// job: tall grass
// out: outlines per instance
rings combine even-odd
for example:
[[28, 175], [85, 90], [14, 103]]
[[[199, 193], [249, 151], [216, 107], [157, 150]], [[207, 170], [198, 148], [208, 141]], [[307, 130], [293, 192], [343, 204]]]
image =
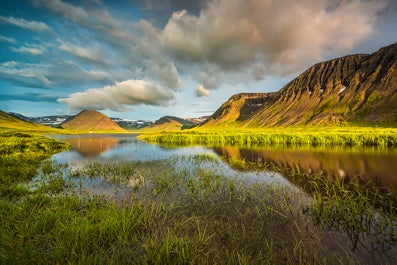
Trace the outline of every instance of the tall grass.
[[57, 141], [41, 136], [23, 133], [11, 132], [0, 133], [0, 192], [1, 197], [8, 196], [19, 196], [24, 190], [18, 183], [30, 180], [37, 174], [37, 170], [42, 160], [49, 157], [53, 154], [67, 149], [68, 146]]
[[369, 146], [390, 147], [397, 146], [397, 129], [371, 128], [360, 128], [352, 127], [328, 129], [312, 127], [310, 128], [298, 128], [295, 130], [282, 128], [258, 130], [224, 131], [196, 131], [149, 133], [140, 135], [139, 138], [146, 141], [163, 144], [179, 144], [188, 145], [195, 144], [218, 145], [235, 145], [248, 146], [275, 145], [297, 145], [320, 146], [333, 146], [337, 145], [344, 146]]

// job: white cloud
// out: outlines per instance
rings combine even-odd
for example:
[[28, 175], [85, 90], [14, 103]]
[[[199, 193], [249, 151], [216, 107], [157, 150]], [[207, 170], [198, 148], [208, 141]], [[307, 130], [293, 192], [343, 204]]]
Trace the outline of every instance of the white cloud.
[[17, 42], [16, 39], [8, 37], [1, 35], [0, 36], [0, 42], [16, 43]]
[[20, 28], [37, 32], [51, 32], [51, 31], [50, 27], [46, 24], [42, 22], [34, 21], [30, 21], [20, 18], [19, 18], [0, 16], [0, 23], [2, 23], [12, 25]]
[[58, 102], [67, 104], [69, 110], [75, 110], [90, 109], [103, 110], [107, 109], [115, 111], [126, 111], [131, 110], [129, 106], [141, 104], [159, 106], [167, 106], [174, 98], [173, 93], [154, 83], [148, 81], [131, 79], [126, 81], [118, 82], [112, 86], [106, 86], [100, 89], [96, 88], [85, 90], [87, 91], [72, 94], [67, 98], [62, 98], [58, 99]]
[[64, 42], [63, 42], [59, 45], [59, 49], [65, 51], [78, 57], [82, 59], [94, 62], [101, 63], [105, 63], [104, 59], [101, 53], [98, 49], [79, 47], [81, 46], [74, 45]]
[[196, 96], [199, 97], [208, 96], [210, 95], [210, 91], [206, 89], [203, 85], [200, 85], [196, 87], [195, 92]]
[[43, 53], [44, 52], [40, 49], [35, 47], [24, 47], [16, 48], [12, 47], [11, 50], [15, 52], [24, 53], [35, 55], [42, 55]]

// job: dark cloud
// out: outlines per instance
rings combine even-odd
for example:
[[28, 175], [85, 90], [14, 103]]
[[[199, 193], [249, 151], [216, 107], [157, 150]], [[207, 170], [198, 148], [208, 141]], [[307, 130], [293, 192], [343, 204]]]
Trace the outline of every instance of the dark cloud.
[[184, 11], [176, 12], [172, 16], [161, 33], [161, 39], [168, 51], [172, 53], [178, 61], [189, 61], [212, 64], [218, 66], [223, 72], [242, 71], [249, 71], [257, 78], [273, 74], [288, 74], [299, 71], [305, 66], [320, 59], [330, 51], [335, 52], [348, 52], [356, 45], [373, 33], [377, 14], [381, 10], [386, 7], [386, 1], [363, 0], [343, 1], [317, 0], [305, 0], [301, 1], [289, 0], [282, 1], [244, 0], [220, 0], [213, 1], [197, 16]]

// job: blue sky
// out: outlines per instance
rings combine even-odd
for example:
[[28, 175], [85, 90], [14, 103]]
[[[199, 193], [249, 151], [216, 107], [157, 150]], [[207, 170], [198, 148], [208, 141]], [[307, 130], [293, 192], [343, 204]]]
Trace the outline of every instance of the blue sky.
[[74, 114], [83, 109], [95, 109], [113, 117], [154, 120], [165, 115], [172, 115], [184, 118], [209, 115], [233, 94], [243, 92], [264, 92], [277, 91], [308, 67], [318, 62], [353, 53], [371, 53], [382, 47], [397, 42], [397, 1], [393, 0], [249, 0], [205, 0], [195, 1], [173, 0], [134, 0], [127, 1], [85, 0], [80, 1], [52, 0], [0, 1], [0, 109], [9, 112], [18, 112], [28, 116], [40, 116], [60, 114]]

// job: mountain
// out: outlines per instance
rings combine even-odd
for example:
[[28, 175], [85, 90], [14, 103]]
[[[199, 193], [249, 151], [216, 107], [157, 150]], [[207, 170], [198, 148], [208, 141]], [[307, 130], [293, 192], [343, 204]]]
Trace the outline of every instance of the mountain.
[[51, 115], [53, 116], [34, 117], [29, 118], [31, 121], [37, 123], [53, 127], [60, 128], [62, 123], [63, 123], [67, 120], [73, 117], [73, 115]]
[[[75, 116], [73, 115], [54, 115], [50, 116], [32, 117], [27, 117], [19, 113], [16, 113], [10, 112], [10, 114], [16, 117], [25, 121], [32, 122], [40, 124], [57, 128], [60, 128], [62, 123], [63, 123], [67, 120]], [[114, 121], [121, 127], [125, 129], [140, 129], [151, 125], [154, 123], [151, 121], [141, 120], [137, 120], [118, 118], [109, 118]]]
[[67, 120], [61, 124], [62, 128], [66, 129], [86, 131], [103, 131], [108, 130], [121, 131], [125, 131], [118, 124], [105, 115], [95, 110], [83, 110], [83, 111]]
[[35, 123], [44, 125], [57, 128], [60, 128], [60, 125], [68, 119], [74, 116], [72, 115], [54, 115], [50, 116], [34, 117], [28, 117], [23, 115], [19, 113], [10, 112], [10, 114], [22, 120]]
[[203, 126], [213, 126], [237, 122], [241, 125], [252, 127], [263, 126], [294, 125], [339, 124], [349, 123], [364, 124], [397, 123], [397, 43], [383, 48], [372, 54], [363, 54], [351, 55], [316, 64], [308, 69], [277, 92], [269, 93], [258, 93], [254, 94], [246, 93], [234, 95], [215, 112]]
[[111, 120], [115, 121], [119, 126], [125, 129], [139, 129], [147, 127], [153, 124], [153, 122], [152, 121], [140, 120], [135, 120], [119, 118], [111, 118]]
[[264, 105], [268, 106], [268, 105], [273, 103], [275, 99], [275, 93], [241, 93], [232, 96], [229, 100], [222, 104], [222, 106], [211, 116], [204, 121], [203, 125], [208, 126], [220, 125], [224, 125], [236, 122], [243, 122]]
[[187, 120], [180, 118], [172, 116], [164, 116], [154, 122], [154, 124], [147, 128], [151, 130], [178, 130], [191, 128], [197, 125], [197, 124]]
[[32, 118], [24, 116], [23, 114], [13, 112], [9, 112], [7, 113], [21, 120], [29, 122], [33, 122]]
[[9, 130], [30, 131], [48, 131], [53, 130], [52, 128], [38, 124], [26, 121], [12, 114], [7, 113], [0, 110], [0, 130]]

